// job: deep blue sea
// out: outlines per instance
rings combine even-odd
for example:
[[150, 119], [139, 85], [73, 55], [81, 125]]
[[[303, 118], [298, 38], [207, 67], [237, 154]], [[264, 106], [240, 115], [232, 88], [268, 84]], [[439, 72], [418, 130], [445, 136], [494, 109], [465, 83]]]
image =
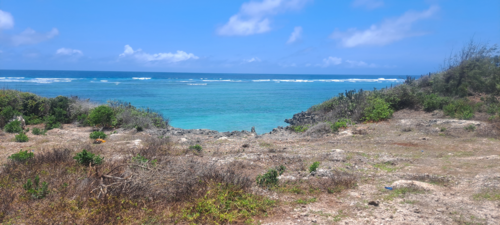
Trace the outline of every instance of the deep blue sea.
[[77, 96], [83, 98], [89, 98], [94, 102], [104, 103], [108, 100], [119, 100], [130, 102], [137, 107], [148, 107], [161, 113], [169, 119], [172, 126], [188, 129], [203, 128], [221, 131], [248, 130], [255, 126], [257, 133], [266, 133], [278, 126], [286, 126], [285, 119], [290, 118], [296, 113], [306, 110], [312, 106], [320, 103], [346, 90], [357, 89], [369, 90], [378, 89], [402, 82], [403, 76], [359, 75], [301, 75], [247, 74], [187, 73], [117, 72], [77, 71], [34, 71], [0, 70], [0, 87], [5, 88], [31, 92], [45, 97], [66, 96]]

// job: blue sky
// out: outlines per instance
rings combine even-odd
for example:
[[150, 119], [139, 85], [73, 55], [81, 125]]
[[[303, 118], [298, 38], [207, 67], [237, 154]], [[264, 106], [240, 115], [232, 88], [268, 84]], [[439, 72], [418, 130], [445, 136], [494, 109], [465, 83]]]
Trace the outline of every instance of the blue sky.
[[500, 0], [417, 0], [413, 1], [367, 0], [336, 1], [328, 0], [268, 0], [168, 1], [153, 0], [143, 1], [113, 0], [101, 1], [84, 0], [78, 1], [56, 0], [1, 0], [0, 5], [0, 69], [131, 71], [239, 73], [326, 74], [417, 75], [439, 70], [444, 58], [473, 37], [476, 41], [500, 44]]

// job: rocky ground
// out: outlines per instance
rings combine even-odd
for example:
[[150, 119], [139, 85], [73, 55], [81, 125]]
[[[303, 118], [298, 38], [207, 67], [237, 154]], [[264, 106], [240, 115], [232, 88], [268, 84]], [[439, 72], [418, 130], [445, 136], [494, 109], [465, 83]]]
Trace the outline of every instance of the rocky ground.
[[[279, 200], [278, 206], [267, 217], [257, 218], [263, 224], [500, 224], [500, 142], [498, 134], [487, 122], [470, 120], [466, 121], [444, 118], [440, 112], [429, 113], [405, 110], [395, 113], [392, 119], [383, 122], [357, 125], [333, 134], [324, 134], [322, 130], [310, 128], [310, 132], [296, 133], [284, 128], [277, 128], [268, 134], [260, 135], [248, 131], [222, 133], [206, 130], [186, 130], [171, 128], [167, 130], [160, 130], [139, 132], [119, 129], [105, 132], [110, 133], [106, 143], [100, 144], [106, 160], [116, 160], [147, 144], [147, 139], [152, 136], [169, 137], [175, 144], [175, 148], [184, 149], [196, 144], [203, 146], [202, 152], [188, 151], [178, 157], [199, 157], [221, 164], [231, 164], [238, 167], [241, 172], [253, 178], [278, 165], [284, 165], [287, 169], [280, 177], [280, 188], [267, 190], [255, 187], [254, 192]], [[71, 147], [91, 143], [88, 136], [92, 128], [83, 128], [68, 124], [62, 128], [48, 131], [46, 135], [35, 135], [28, 133], [30, 141], [25, 143], [13, 142], [14, 134], [0, 133], [0, 158], [3, 163], [11, 153], [21, 150], [34, 150], [35, 154], [56, 147]], [[357, 185], [350, 189], [324, 192], [315, 189], [313, 181], [320, 182], [333, 174], [355, 177]], [[317, 172], [309, 173], [308, 168], [314, 162], [321, 162]], [[472, 124], [476, 130], [466, 130]], [[27, 126], [31, 129], [36, 126]]]

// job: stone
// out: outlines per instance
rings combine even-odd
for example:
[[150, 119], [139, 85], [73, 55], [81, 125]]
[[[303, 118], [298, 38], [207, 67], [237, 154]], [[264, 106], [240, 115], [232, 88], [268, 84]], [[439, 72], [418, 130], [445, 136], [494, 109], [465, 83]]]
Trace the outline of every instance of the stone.
[[255, 128], [256, 127], [252, 127], [251, 129], [251, 133], [256, 133]]

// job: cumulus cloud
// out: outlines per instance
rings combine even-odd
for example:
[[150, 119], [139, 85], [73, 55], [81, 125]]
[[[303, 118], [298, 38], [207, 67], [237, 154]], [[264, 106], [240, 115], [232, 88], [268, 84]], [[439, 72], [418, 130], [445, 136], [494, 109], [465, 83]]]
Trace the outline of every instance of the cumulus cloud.
[[342, 63], [342, 59], [337, 57], [334, 57], [330, 56], [330, 57], [323, 59], [323, 63], [322, 66], [325, 67], [331, 66], [338, 65]]
[[53, 38], [59, 34], [59, 31], [55, 28], [54, 28], [50, 31], [46, 33], [39, 33], [34, 30], [30, 28], [27, 28], [27, 29], [19, 34], [15, 35], [14, 34], [11, 38], [12, 44], [17, 45], [15, 46], [21, 45], [36, 44]]
[[83, 54], [84, 53], [80, 50], [68, 48], [61, 48], [56, 51], [56, 55], [65, 56], [82, 56]]
[[0, 10], [0, 29], [9, 29], [13, 27], [14, 25], [14, 20], [12, 16], [9, 12], [7, 12]]
[[408, 37], [422, 35], [425, 33], [419, 32], [415, 32], [411, 30], [412, 24], [420, 20], [426, 19], [434, 15], [439, 10], [439, 6], [431, 6], [429, 9], [419, 12], [410, 11], [397, 18], [392, 19], [388, 19], [378, 25], [373, 25], [368, 29], [360, 31], [354, 28], [350, 29], [345, 32], [337, 31], [333, 32], [331, 38], [339, 40], [342, 46], [347, 47], [354, 47], [364, 45], [377, 45], [382, 46]]
[[236, 14], [230, 17], [228, 22], [218, 29], [218, 34], [228, 36], [243, 36], [255, 34], [264, 33], [271, 30], [270, 23], [270, 17], [277, 14], [290, 10], [295, 10], [300, 9], [310, 0], [264, 0], [260, 2], [253, 1], [245, 3], [241, 6], [240, 11]]
[[261, 59], [257, 57], [254, 57], [246, 61], [249, 63], [254, 62], [260, 62], [261, 60]]
[[175, 53], [161, 53], [151, 54], [143, 52], [141, 49], [135, 50], [129, 45], [125, 45], [123, 53], [119, 54], [119, 58], [125, 58], [129, 57], [141, 62], [160, 62], [175, 63], [191, 59], [198, 59], [199, 57], [191, 53], [187, 53], [183, 51], [178, 51]]
[[368, 67], [373, 68], [377, 67], [377, 65], [373, 63], [371, 63], [369, 64], [363, 61], [346, 60], [346, 62], [349, 68], [350, 67]]
[[352, 6], [355, 7], [362, 7], [370, 10], [381, 7], [385, 4], [384, 3], [382, 0], [355, 0], [352, 2]]
[[287, 42], [287, 44], [290, 44], [295, 42], [301, 38], [302, 32], [302, 27], [298, 26], [299, 27], [295, 27], [294, 30], [289, 38]]

